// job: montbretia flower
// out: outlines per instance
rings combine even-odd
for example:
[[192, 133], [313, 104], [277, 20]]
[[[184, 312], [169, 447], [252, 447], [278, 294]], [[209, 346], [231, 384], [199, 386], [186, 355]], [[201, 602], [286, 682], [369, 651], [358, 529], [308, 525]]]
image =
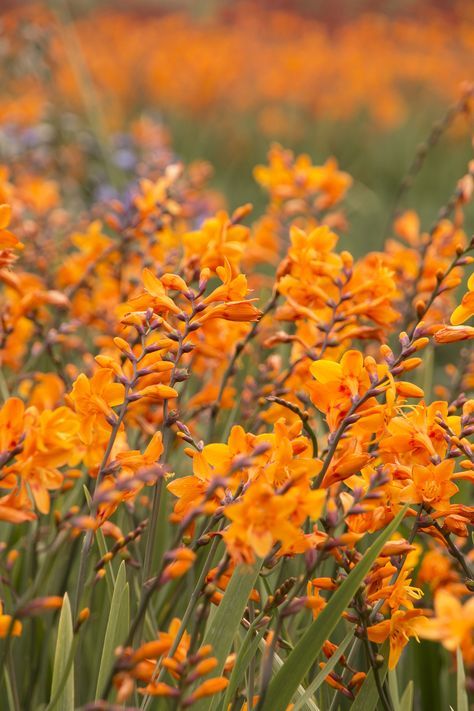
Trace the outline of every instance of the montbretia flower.
[[400, 492], [400, 500], [411, 503], [421, 503], [438, 511], [448, 511], [451, 497], [455, 495], [459, 490], [458, 488], [452, 481], [455, 463], [453, 460], [446, 460], [436, 465], [432, 464], [427, 466], [419, 465], [414, 465], [411, 477], [411, 482], [406, 485]]
[[305, 535], [300, 526], [308, 515], [317, 520], [323, 508], [325, 497], [325, 490], [311, 490], [306, 484], [303, 497], [298, 495], [298, 482], [280, 494], [268, 483], [261, 478], [251, 483], [240, 500], [225, 507], [225, 516], [231, 520], [231, 524], [224, 534], [224, 539], [231, 552], [237, 559], [252, 560], [254, 555], [263, 558], [269, 554], [276, 543], [281, 543], [282, 551], [303, 550], [311, 544], [305, 542]]
[[3, 603], [0, 602], [0, 638], [4, 638], [8, 635], [10, 636], [17, 637], [21, 635], [22, 631], [22, 624], [19, 620], [15, 619], [15, 621], [11, 615], [4, 614], [3, 607]]
[[384, 620], [368, 628], [367, 632], [369, 640], [376, 643], [381, 644], [388, 638], [390, 646], [388, 669], [393, 670], [397, 665], [402, 652], [408, 642], [410, 637], [414, 637], [418, 640], [424, 625], [428, 620], [421, 610], [415, 609], [404, 611], [398, 610], [393, 613], [390, 619]]
[[446, 649], [453, 652], [459, 647], [472, 645], [472, 635], [474, 631], [474, 598], [470, 597], [463, 605], [459, 597], [442, 588], [435, 593], [434, 604], [434, 617], [426, 621], [419, 633], [420, 637], [440, 641]]
[[[342, 357], [340, 362], [324, 359], [316, 360], [310, 367], [310, 371], [316, 382], [307, 383], [312, 400], [318, 409], [325, 413], [330, 430], [334, 431], [354, 405], [371, 390], [372, 386], [369, 372], [365, 366], [363, 356], [359, 351], [349, 350]], [[369, 396], [358, 408], [357, 413], [365, 428], [377, 428], [382, 422], [382, 410], [378, 407], [374, 396]], [[378, 377], [382, 378], [386, 371], [386, 366], [377, 366]]]
[[468, 292], [463, 296], [461, 304], [455, 309], [451, 316], [451, 323], [456, 327], [474, 315], [474, 274], [472, 274], [468, 281]]
[[71, 392], [68, 397], [79, 417], [80, 424], [79, 435], [84, 444], [91, 444], [97, 431], [109, 433], [111, 426], [107, 418], [114, 415], [113, 407], [120, 405], [124, 402], [125, 389], [123, 384], [114, 382], [114, 375], [112, 370], [108, 368], [101, 368], [90, 378], [81, 373], [75, 381]]

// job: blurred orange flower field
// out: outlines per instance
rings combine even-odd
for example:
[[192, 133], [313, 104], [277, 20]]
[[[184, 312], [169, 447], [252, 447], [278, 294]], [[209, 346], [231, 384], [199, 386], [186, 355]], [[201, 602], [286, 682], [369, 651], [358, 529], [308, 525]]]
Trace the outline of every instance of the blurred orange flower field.
[[[81, 16], [73, 27], [89, 76], [107, 109], [103, 114], [108, 127], [118, 127], [137, 110], [157, 106], [165, 113], [182, 112], [197, 118], [216, 111], [235, 121], [235, 114], [255, 113], [264, 136], [273, 132], [275, 123], [287, 121], [286, 111], [312, 117], [346, 118], [366, 109], [377, 125], [390, 126], [403, 120], [416, 93], [447, 102], [457, 99], [460, 82], [473, 75], [474, 16], [467, 3], [459, 3], [459, 14], [451, 20], [440, 12], [428, 11], [421, 17], [390, 17], [368, 13], [330, 28], [316, 16], [302, 16], [288, 9], [268, 9], [258, 3], [231, 3], [224, 13], [197, 22], [187, 12], [153, 13], [152, 6], [126, 10], [107, 6]], [[63, 31], [64, 13], [59, 2], [57, 13], [39, 5], [10, 11], [4, 18], [5, 30], [12, 35], [11, 51], [16, 54], [31, 37], [18, 31], [23, 22], [34, 23], [38, 42], [44, 42], [55, 80], [38, 85], [33, 76], [12, 77], [2, 89], [1, 121], [28, 122], [39, 119], [49, 103], [62, 103], [80, 110], [83, 100], [75, 68], [67, 61], [71, 51], [70, 34]]]
[[185, 711], [378, 711], [470, 711], [474, 691], [474, 506], [474, 273], [473, 199], [474, 14], [470, 5], [407, 1], [402, 3], [238, 2], [109, 2], [56, 0], [46, 4], [6, 2], [0, 22], [0, 613], [1, 707], [13, 711]]

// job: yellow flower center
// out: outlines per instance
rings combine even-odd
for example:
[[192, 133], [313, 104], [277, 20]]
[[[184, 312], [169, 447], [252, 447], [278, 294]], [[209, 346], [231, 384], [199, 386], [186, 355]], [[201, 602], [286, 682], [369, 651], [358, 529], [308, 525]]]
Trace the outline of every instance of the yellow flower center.
[[439, 498], [441, 493], [441, 488], [439, 483], [434, 480], [430, 480], [424, 484], [422, 490], [423, 498], [428, 501], [432, 501]]

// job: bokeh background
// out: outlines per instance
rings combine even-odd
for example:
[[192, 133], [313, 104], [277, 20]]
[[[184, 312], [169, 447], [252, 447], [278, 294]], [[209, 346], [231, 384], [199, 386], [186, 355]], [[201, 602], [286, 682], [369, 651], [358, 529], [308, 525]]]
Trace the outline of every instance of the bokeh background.
[[[400, 197], [398, 207], [418, 210], [425, 230], [430, 227], [472, 158], [472, 113], [464, 110], [466, 90], [474, 77], [474, 2], [470, 0], [154, 0], [51, 0], [40, 3], [0, 0], [0, 170], [14, 173], [17, 190], [25, 186], [24, 202], [33, 200], [41, 237], [41, 208], [57, 207], [54, 219], [61, 229], [61, 205], [66, 205], [79, 223], [85, 207], [93, 217], [96, 201], [126, 194], [139, 176], [170, 162], [169, 155], [192, 165], [198, 179], [209, 174], [217, 206], [225, 202], [230, 210], [251, 201], [257, 218], [267, 199], [251, 175], [255, 165], [263, 162], [273, 141], [308, 155], [317, 166], [333, 155], [342, 170], [353, 175], [353, 184], [345, 202], [346, 226], [340, 244], [357, 256], [380, 247], [390, 233], [395, 201]], [[428, 655], [422, 645], [409, 657], [410, 677], [416, 678], [425, 709], [444, 711], [440, 689], [450, 681], [440, 650], [432, 648]], [[399, 191], [406, 174], [414, 178], [409, 190]]]
[[[5, 162], [29, 151], [32, 161], [42, 161], [49, 151], [65, 192], [78, 193], [87, 201], [106, 191], [123, 190], [138, 168], [132, 137], [155, 126], [164, 145], [185, 161], [206, 159], [213, 167], [212, 184], [224, 193], [230, 209], [250, 200], [258, 211], [265, 200], [252, 179], [252, 167], [263, 160], [273, 140], [295, 150], [308, 152], [317, 164], [334, 155], [342, 168], [355, 178], [347, 203], [349, 248], [357, 254], [380, 245], [387, 233], [393, 200], [402, 178], [435, 124], [461, 96], [463, 84], [474, 77], [474, 3], [419, 0], [378, 1], [372, 0], [87, 0], [53, 0], [37, 3], [3, 0], [0, 39], [0, 161]], [[453, 189], [471, 154], [470, 131], [466, 114], [459, 110], [427, 157], [422, 171], [401, 204], [416, 207], [428, 227]], [[98, 160], [94, 181], [80, 179], [83, 158]]]

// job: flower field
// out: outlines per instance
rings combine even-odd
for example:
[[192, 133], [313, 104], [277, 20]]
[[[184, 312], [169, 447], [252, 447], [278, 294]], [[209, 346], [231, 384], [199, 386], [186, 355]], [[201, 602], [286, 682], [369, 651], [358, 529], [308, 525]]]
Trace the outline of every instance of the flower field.
[[474, 708], [474, 441], [474, 159], [474, 14], [468, 5], [413, 1], [382, 10], [378, 3], [242, 2], [113, 2], [58, 0], [36, 4], [7, 1], [0, 19], [0, 709], [11, 711], [379, 711], [469, 711]]

